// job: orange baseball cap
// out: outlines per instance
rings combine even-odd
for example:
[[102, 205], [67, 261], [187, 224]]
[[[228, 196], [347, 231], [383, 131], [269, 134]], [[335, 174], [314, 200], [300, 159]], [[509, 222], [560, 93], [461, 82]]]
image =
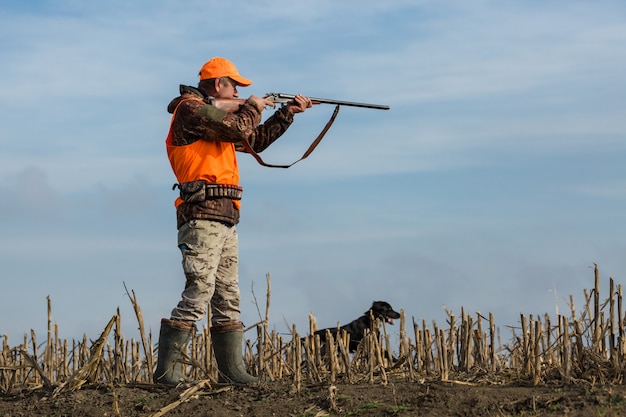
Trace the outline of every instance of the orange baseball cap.
[[215, 57], [205, 63], [199, 71], [199, 76], [200, 80], [215, 78], [229, 77], [241, 86], [249, 86], [252, 82], [252, 81], [241, 76], [233, 63], [225, 58]]

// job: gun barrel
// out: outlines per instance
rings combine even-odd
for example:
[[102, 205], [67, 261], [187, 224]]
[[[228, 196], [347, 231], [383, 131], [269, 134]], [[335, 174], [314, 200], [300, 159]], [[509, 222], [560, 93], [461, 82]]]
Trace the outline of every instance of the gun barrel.
[[[377, 109], [384, 110], [388, 110], [391, 108], [387, 105], [373, 104], [367, 103], [355, 102], [322, 98], [308, 97], [315, 104], [331, 104], [347, 106], [356, 107]], [[280, 93], [269, 93], [267, 96], [271, 98], [291, 100], [295, 98], [295, 95]]]

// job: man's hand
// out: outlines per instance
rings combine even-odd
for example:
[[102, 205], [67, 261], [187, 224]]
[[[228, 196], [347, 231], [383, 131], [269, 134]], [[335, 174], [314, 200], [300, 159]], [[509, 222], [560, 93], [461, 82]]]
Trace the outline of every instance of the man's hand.
[[261, 113], [265, 108], [270, 107], [275, 107], [275, 103], [269, 99], [263, 98], [253, 95], [248, 98], [249, 102], [250, 101], [254, 103], [254, 104]]
[[304, 112], [308, 108], [312, 107], [312, 103], [310, 99], [300, 94], [295, 96], [293, 101], [289, 102], [286, 106], [289, 111], [294, 114]]

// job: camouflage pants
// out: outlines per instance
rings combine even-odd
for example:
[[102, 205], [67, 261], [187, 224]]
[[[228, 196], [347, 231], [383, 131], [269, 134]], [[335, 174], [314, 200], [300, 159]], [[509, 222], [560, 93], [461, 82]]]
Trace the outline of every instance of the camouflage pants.
[[235, 226], [227, 226], [219, 222], [207, 220], [191, 220], [180, 228], [178, 234], [178, 245], [182, 254], [182, 264], [186, 279], [186, 283], [181, 299], [176, 308], [172, 309], [171, 320], [191, 320], [196, 321], [202, 319], [206, 315], [207, 304], [211, 305], [211, 320], [213, 324], [225, 321], [238, 321], [240, 314], [240, 295], [238, 283], [238, 234]]

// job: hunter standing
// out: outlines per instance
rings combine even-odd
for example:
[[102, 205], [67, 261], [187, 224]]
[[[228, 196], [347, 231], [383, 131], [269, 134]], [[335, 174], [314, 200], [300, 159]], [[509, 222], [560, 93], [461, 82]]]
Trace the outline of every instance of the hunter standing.
[[187, 346], [195, 330], [195, 322], [206, 316], [207, 306], [211, 307], [211, 338], [219, 373], [219, 381], [244, 384], [257, 382], [258, 378], [248, 374], [244, 367], [242, 354], [243, 326], [240, 320], [240, 296], [238, 280], [238, 236], [236, 226], [239, 221], [242, 192], [239, 179], [236, 151], [245, 151], [241, 139], [246, 139], [256, 153], [263, 151], [286, 131], [293, 121], [294, 114], [302, 112], [312, 105], [310, 98], [299, 95], [291, 102], [280, 108], [261, 125], [262, 113], [267, 106], [274, 106], [270, 100], [252, 95], [234, 111], [226, 111], [216, 107], [212, 99], [238, 99], [238, 87], [248, 86], [253, 82], [241, 76], [233, 63], [224, 58], [214, 57], [203, 65], [199, 73], [200, 81], [197, 88], [181, 84], [180, 95], [170, 102], [167, 111], [173, 115], [166, 143], [168, 157], [180, 190], [180, 196], [175, 200], [178, 234], [178, 247], [182, 254], [182, 262], [186, 283], [180, 300], [168, 319], [162, 319], [160, 327], [157, 368], [154, 375], [154, 382], [175, 385], [185, 381], [182, 362]]

